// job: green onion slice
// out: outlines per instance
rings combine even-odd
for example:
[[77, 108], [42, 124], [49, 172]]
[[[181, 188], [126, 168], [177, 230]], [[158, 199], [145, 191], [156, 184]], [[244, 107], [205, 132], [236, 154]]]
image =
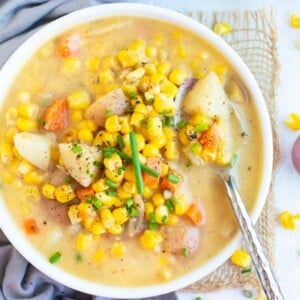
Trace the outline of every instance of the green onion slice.
[[117, 139], [118, 145], [119, 145], [121, 149], [125, 147], [125, 144], [121, 135], [119, 134], [117, 135]]
[[132, 161], [134, 169], [135, 176], [137, 189], [138, 193], [141, 194], [144, 192], [144, 186], [141, 169], [141, 165], [139, 159], [137, 146], [136, 139], [136, 135], [134, 131], [132, 131], [129, 133], [131, 149], [132, 153]]
[[52, 265], [53, 264], [57, 262], [61, 257], [61, 253], [57, 251], [58, 252], [55, 252], [50, 256], [49, 261]]
[[177, 175], [169, 173], [168, 175], [167, 173], [167, 180], [173, 183], [177, 183], [176, 184], [180, 182], [180, 179]]

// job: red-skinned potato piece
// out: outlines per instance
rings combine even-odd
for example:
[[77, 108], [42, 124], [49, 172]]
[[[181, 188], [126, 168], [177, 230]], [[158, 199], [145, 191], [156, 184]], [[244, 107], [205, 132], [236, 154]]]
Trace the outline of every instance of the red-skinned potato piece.
[[107, 94], [100, 98], [90, 105], [85, 114], [85, 117], [94, 121], [98, 125], [104, 127], [106, 118], [109, 115], [116, 115], [120, 116], [125, 114], [128, 106], [128, 102], [126, 97], [121, 89], [116, 89], [111, 92]]
[[295, 168], [300, 175], [300, 135], [296, 140], [293, 146], [292, 151], [292, 161]]

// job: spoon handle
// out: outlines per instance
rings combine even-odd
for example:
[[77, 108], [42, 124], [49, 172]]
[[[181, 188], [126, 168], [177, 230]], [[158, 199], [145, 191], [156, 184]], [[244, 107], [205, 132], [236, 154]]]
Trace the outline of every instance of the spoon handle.
[[250, 253], [253, 263], [255, 267], [262, 286], [264, 290], [265, 294], [269, 300], [284, 300], [282, 293], [279, 286], [273, 273], [269, 262], [264, 253], [263, 248], [259, 240], [254, 228], [253, 224], [248, 215], [233, 178], [229, 175], [224, 178], [225, 184], [229, 198], [230, 198], [233, 209], [236, 216], [247, 248]]

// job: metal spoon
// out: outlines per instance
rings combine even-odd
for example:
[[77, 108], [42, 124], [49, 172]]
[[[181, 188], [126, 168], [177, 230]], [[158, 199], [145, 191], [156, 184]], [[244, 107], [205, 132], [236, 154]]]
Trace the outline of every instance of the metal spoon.
[[280, 288], [271, 268], [270, 264], [264, 253], [263, 248], [254, 228], [253, 224], [247, 213], [241, 197], [239, 193], [234, 180], [231, 175], [221, 175], [226, 187], [228, 197], [231, 201], [232, 206], [240, 227], [240, 229], [251, 257], [261, 283], [263, 289], [268, 300], [284, 300], [284, 298]]

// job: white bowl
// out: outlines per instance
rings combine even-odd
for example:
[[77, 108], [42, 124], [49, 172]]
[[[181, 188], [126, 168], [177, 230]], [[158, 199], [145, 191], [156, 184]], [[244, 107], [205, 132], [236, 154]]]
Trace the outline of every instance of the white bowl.
[[[256, 222], [265, 202], [271, 181], [273, 150], [271, 128], [268, 114], [262, 94], [252, 74], [242, 60], [226, 42], [210, 30], [193, 19], [171, 10], [159, 7], [140, 4], [126, 3], [118, 3], [91, 7], [74, 12], [57, 20], [42, 28], [19, 47], [5, 64], [0, 73], [1, 91], [0, 105], [2, 105], [9, 88], [13, 83], [19, 71], [41, 45], [60, 33], [76, 25], [107, 17], [120, 15], [137, 16], [162, 20], [179, 25], [195, 33], [207, 41], [222, 53], [233, 66], [246, 86], [257, 109], [262, 126], [263, 144], [263, 153], [264, 165], [261, 184], [256, 204], [251, 214], [252, 220]], [[62, 284], [89, 294], [118, 298], [131, 298], [153, 296], [162, 294], [182, 288], [202, 278], [214, 270], [229, 258], [232, 253], [239, 245], [240, 235], [236, 235], [234, 239], [212, 259], [194, 270], [174, 280], [165, 283], [149, 286], [124, 288], [95, 283], [76, 277], [49, 263], [27, 240], [12, 218], [0, 194], [0, 227], [17, 250], [33, 265], [42, 272]]]

